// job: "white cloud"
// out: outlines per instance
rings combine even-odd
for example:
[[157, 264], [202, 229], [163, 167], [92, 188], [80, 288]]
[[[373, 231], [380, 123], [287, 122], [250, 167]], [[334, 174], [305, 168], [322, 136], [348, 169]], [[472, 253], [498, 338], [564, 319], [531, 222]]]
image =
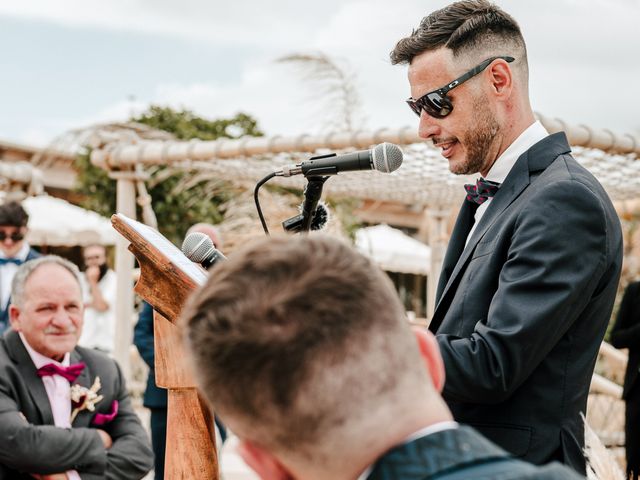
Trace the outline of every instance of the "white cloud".
[[184, 0], [180, 2], [164, 0], [141, 0], [134, 2], [127, 0], [65, 0], [53, 2], [46, 0], [31, 0], [27, 2], [0, 2], [0, 15], [44, 21], [77, 28], [95, 27], [108, 30], [121, 30], [146, 33], [172, 35], [198, 41], [206, 41], [218, 44], [231, 43], [235, 46], [251, 46], [261, 49], [268, 47], [285, 47], [293, 42], [303, 41], [314, 35], [340, 2], [336, 0], [324, 0], [321, 4], [314, 2], [304, 2], [292, 3], [286, 0], [272, 0], [267, 3], [244, 0], [229, 2], [212, 2], [208, 0]]
[[311, 119], [306, 116], [305, 111], [303, 86], [284, 66], [269, 62], [263, 62], [245, 70], [241, 79], [236, 84], [223, 86], [212, 83], [199, 83], [187, 85], [160, 85], [154, 95], [154, 102], [180, 108], [190, 109], [201, 115], [211, 118], [228, 117], [240, 112], [248, 113], [258, 119], [260, 127], [269, 134], [295, 134], [316, 130]]
[[[229, 116], [241, 111], [254, 115], [268, 134], [293, 134], [318, 131], [324, 123], [315, 105], [309, 102], [310, 88], [293, 69], [272, 63], [275, 58], [293, 52], [325, 52], [333, 58], [346, 61], [355, 73], [368, 128], [398, 127], [417, 123], [403, 101], [409, 94], [405, 67], [389, 65], [388, 54], [398, 39], [408, 34], [428, 12], [446, 5], [447, 1], [396, 0], [297, 2], [272, 0], [268, 3], [242, 0], [232, 2], [148, 0], [128, 1], [66, 0], [59, 2], [32, 0], [28, 2], [0, 2], [0, 14], [51, 22], [74, 27], [90, 26], [110, 30], [125, 30], [205, 41], [222, 48], [227, 45], [252, 47], [247, 57], [231, 57], [227, 60], [241, 72], [235, 81], [222, 84], [217, 78], [167, 82], [156, 85], [146, 98], [151, 102], [187, 108], [210, 118]], [[640, 108], [640, 97], [635, 90], [640, 81], [640, 68], [636, 59], [640, 36], [637, 21], [640, 16], [640, 3], [634, 0], [541, 0], [535, 3], [516, 0], [496, 0], [521, 23], [528, 44], [534, 109], [546, 115], [560, 117], [571, 123], [583, 123], [622, 132], [633, 131], [640, 126], [636, 113]], [[54, 123], [60, 128], [78, 127], [87, 122], [123, 120], [146, 105], [122, 101], [75, 120], [53, 117], [42, 130], [26, 129], [23, 138], [37, 138]]]

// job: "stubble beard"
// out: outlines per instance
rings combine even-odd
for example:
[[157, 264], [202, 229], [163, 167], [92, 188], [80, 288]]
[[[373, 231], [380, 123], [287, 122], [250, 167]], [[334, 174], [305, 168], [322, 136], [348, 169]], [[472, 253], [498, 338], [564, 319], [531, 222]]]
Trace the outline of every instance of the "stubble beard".
[[460, 143], [465, 147], [466, 153], [466, 160], [456, 165], [451, 165], [451, 172], [458, 175], [465, 175], [474, 174], [482, 171], [483, 167], [487, 164], [487, 158], [490, 153], [492, 143], [497, 135], [500, 131], [500, 126], [495, 116], [488, 107], [486, 98], [481, 98], [474, 101], [475, 120], [475, 124], [466, 131], [460, 138]]

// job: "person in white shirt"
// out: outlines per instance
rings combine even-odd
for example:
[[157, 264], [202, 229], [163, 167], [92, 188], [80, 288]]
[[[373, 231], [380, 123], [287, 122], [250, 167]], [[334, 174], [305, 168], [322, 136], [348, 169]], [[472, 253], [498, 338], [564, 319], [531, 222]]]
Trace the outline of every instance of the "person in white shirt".
[[78, 344], [88, 348], [93, 348], [108, 353], [112, 353], [114, 349], [116, 320], [115, 311], [117, 288], [117, 281], [115, 272], [108, 267], [105, 247], [101, 245], [91, 245], [83, 248], [83, 258], [86, 268], [82, 276], [83, 292], [85, 304], [85, 316], [83, 332]]
[[0, 334], [9, 328], [8, 307], [10, 303], [10, 293], [12, 280], [19, 266], [26, 261], [38, 257], [39, 253], [31, 248], [25, 239], [28, 232], [28, 222], [29, 216], [22, 206], [16, 202], [9, 202], [0, 206]]
[[463, 479], [577, 479], [578, 475], [557, 463], [540, 468], [514, 459], [470, 428], [456, 424], [439, 391], [444, 383], [444, 368], [434, 336], [424, 329], [412, 331], [391, 280], [375, 265], [344, 242], [322, 235], [259, 239], [211, 268], [207, 284], [186, 304], [182, 320], [188, 352], [201, 391], [212, 405], [213, 409], [239, 438], [239, 453], [263, 480], [324, 480]]

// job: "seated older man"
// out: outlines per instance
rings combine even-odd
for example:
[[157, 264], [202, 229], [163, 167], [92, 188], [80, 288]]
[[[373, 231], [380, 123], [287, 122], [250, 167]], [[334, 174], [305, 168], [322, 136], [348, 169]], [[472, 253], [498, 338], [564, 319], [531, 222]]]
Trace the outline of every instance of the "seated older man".
[[152, 467], [153, 457], [147, 435], [132, 407], [121, 371], [115, 361], [102, 353], [76, 346], [83, 324], [83, 300], [77, 267], [57, 256], [44, 256], [20, 266], [13, 280], [9, 313], [12, 328], [0, 340], [0, 479], [38, 478], [42, 480], [63, 479], [141, 479]]
[[472, 429], [457, 424], [439, 393], [444, 383], [444, 368], [434, 336], [425, 330], [412, 333], [406, 321], [402, 305], [389, 279], [378, 267], [346, 245], [327, 236], [268, 238], [237, 252], [226, 262], [214, 266], [207, 285], [194, 296], [184, 314], [188, 343], [199, 383], [216, 411], [241, 441], [241, 454], [264, 480], [378, 480], [559, 479], [568, 480], [580, 478], [575, 472], [557, 463], [539, 467], [517, 460]]

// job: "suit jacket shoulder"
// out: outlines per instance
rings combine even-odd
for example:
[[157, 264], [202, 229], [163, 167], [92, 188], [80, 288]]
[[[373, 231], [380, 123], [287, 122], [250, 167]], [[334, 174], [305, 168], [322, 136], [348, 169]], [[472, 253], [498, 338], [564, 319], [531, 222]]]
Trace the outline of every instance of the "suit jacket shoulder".
[[460, 426], [459, 428], [441, 431], [399, 446], [391, 450], [378, 460], [367, 480], [425, 480], [435, 478], [442, 480], [487, 480], [491, 479], [508, 480], [524, 479], [537, 480], [574, 480], [582, 478], [571, 470], [558, 464], [542, 467], [538, 467], [513, 458], [503, 450], [486, 439], [470, 427]]

